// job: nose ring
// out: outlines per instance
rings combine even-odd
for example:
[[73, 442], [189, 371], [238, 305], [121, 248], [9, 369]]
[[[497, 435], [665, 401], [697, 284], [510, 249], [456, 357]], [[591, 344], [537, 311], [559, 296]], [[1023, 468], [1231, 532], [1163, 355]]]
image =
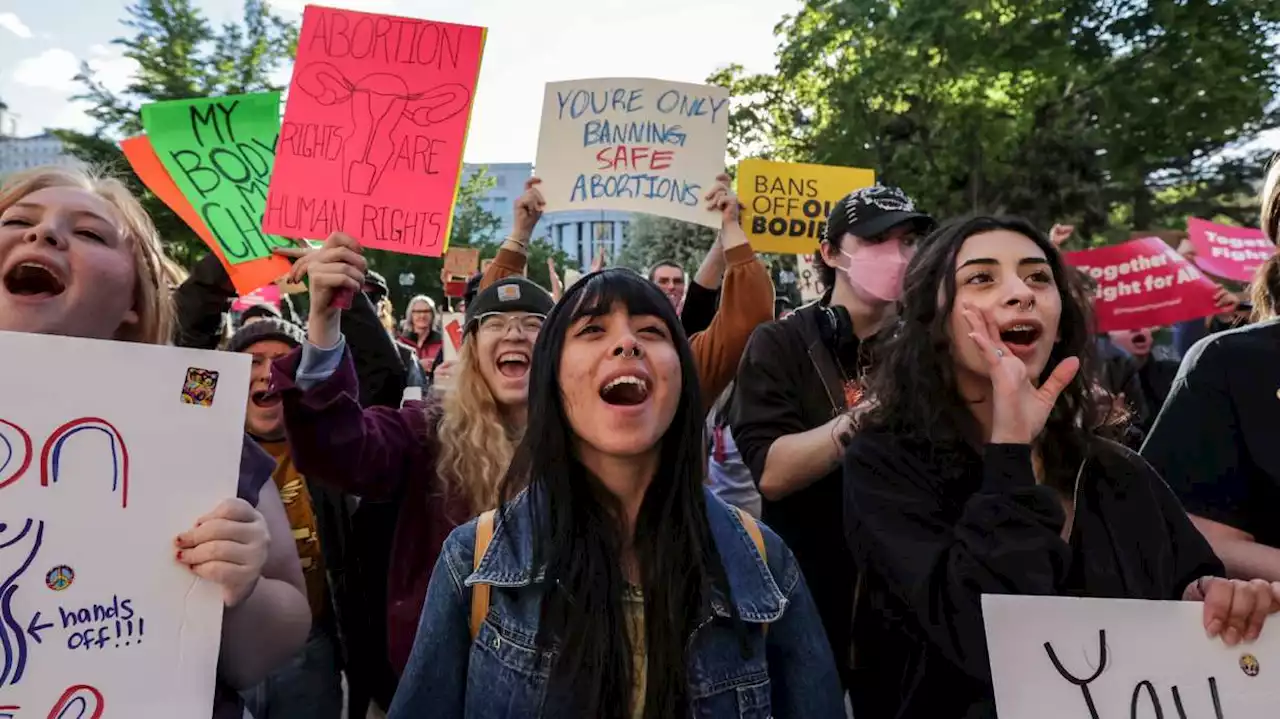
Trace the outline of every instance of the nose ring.
[[620, 356], [624, 358], [632, 358], [636, 359], [641, 358], [642, 352], [639, 346], [635, 345], [630, 348], [620, 348]]

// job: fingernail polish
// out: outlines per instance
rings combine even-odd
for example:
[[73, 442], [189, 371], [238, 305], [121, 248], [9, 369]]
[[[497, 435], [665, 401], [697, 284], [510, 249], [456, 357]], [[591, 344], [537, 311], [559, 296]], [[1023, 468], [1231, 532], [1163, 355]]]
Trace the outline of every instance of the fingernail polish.
[[176, 559], [180, 562], [183, 558], [183, 551], [179, 550], [176, 554]]

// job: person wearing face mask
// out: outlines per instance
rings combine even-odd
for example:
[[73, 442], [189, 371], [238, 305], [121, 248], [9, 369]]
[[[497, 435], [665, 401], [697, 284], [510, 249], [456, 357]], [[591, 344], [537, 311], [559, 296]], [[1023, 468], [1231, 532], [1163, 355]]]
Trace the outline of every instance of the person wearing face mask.
[[802, 307], [787, 318], [762, 325], [752, 335], [739, 370], [729, 423], [737, 446], [763, 497], [762, 518], [792, 547], [808, 580], [847, 688], [851, 622], [856, 571], [842, 534], [842, 487], [839, 464], [854, 423], [849, 413], [861, 400], [861, 378], [869, 366], [871, 339], [892, 319], [904, 268], [914, 251], [915, 240], [933, 226], [933, 219], [918, 210], [901, 189], [879, 185], [852, 192], [833, 207], [817, 262], [828, 290], [821, 302]]

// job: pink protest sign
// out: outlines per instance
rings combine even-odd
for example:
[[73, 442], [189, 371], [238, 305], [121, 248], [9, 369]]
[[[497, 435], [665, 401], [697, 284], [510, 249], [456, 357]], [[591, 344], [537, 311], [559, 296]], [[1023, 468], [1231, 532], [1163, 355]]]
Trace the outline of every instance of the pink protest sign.
[[267, 304], [280, 310], [281, 298], [281, 290], [279, 285], [273, 283], [262, 287], [245, 295], [241, 295], [233, 302], [232, 310], [236, 312], [242, 312], [256, 305]]
[[1251, 283], [1259, 266], [1276, 251], [1276, 247], [1268, 240], [1260, 229], [1247, 228], [1216, 224], [1197, 218], [1188, 218], [1187, 223], [1188, 238], [1195, 247], [1195, 264], [1204, 271], [1219, 277]]
[[1163, 326], [1211, 315], [1217, 312], [1213, 298], [1219, 288], [1187, 260], [1158, 238], [1148, 237], [1106, 247], [1067, 253], [1063, 255], [1068, 263], [1086, 273], [1096, 282], [1095, 305], [1097, 328], [1101, 332]]
[[305, 8], [295, 64], [263, 221], [264, 232], [288, 237], [318, 239], [340, 230], [357, 238], [364, 246], [414, 255], [440, 256], [446, 248], [461, 171], [462, 159], [486, 35], [486, 29], [309, 5]]

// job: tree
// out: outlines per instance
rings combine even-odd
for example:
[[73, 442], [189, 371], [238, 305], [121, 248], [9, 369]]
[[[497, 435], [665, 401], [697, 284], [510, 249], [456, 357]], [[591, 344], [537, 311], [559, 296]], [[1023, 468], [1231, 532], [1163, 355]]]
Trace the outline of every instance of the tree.
[[716, 237], [716, 231], [700, 225], [646, 214], [638, 217], [631, 225], [629, 238], [616, 260], [616, 264], [644, 273], [659, 261], [672, 261], [678, 263], [691, 275], [695, 272]]
[[[489, 176], [483, 169], [468, 178], [459, 189], [448, 247], [479, 247], [482, 261], [495, 257], [501, 244], [494, 236], [501, 227], [501, 220], [482, 205], [482, 198], [496, 185], [496, 178]], [[408, 255], [368, 249], [365, 253], [371, 268], [385, 275], [390, 287], [392, 301], [397, 310], [402, 313], [410, 297], [419, 294], [426, 294], [440, 301], [444, 299], [444, 290], [440, 275], [443, 268], [443, 259]], [[543, 240], [535, 240], [530, 243], [527, 273], [530, 279], [547, 289], [551, 287], [547, 261], [548, 257], [554, 259], [561, 272], [568, 264], [568, 256]], [[403, 288], [399, 283], [399, 276], [410, 272], [414, 277], [413, 285]]]
[[1127, 237], [1129, 228], [1150, 229], [1184, 210], [1256, 221], [1256, 210], [1242, 209], [1239, 202], [1263, 168], [1254, 158], [1231, 160], [1228, 154], [1280, 123], [1274, 97], [1280, 86], [1280, 6], [1269, 0], [1235, 0], [1231, 3], [1064, 0], [808, 0], [796, 16], [784, 18], [777, 31], [782, 42], [775, 73], [751, 76], [732, 66], [710, 80], [730, 87], [739, 101], [731, 117], [731, 154], [874, 168], [880, 180], [905, 187], [924, 208], [941, 217], [974, 212], [1021, 213], [1045, 228], [1057, 221], [1073, 221], [1086, 236]]
[[188, 266], [207, 251], [202, 241], [139, 181], [130, 170], [116, 143], [122, 138], [142, 132], [139, 107], [150, 102], [205, 96], [271, 91], [283, 89], [271, 80], [272, 74], [295, 56], [298, 28], [273, 13], [265, 0], [245, 0], [242, 23], [228, 23], [215, 30], [192, 0], [139, 0], [127, 8], [123, 24], [133, 32], [132, 36], [114, 39], [112, 43], [122, 48], [124, 56], [138, 63], [138, 69], [125, 91], [117, 93], [102, 85], [86, 62], [76, 79], [84, 85], [84, 92], [72, 99], [90, 102], [88, 113], [99, 125], [93, 134], [62, 130], [55, 131], [72, 154], [92, 164], [107, 167], [125, 177], [157, 225], [168, 252], [176, 261]]

